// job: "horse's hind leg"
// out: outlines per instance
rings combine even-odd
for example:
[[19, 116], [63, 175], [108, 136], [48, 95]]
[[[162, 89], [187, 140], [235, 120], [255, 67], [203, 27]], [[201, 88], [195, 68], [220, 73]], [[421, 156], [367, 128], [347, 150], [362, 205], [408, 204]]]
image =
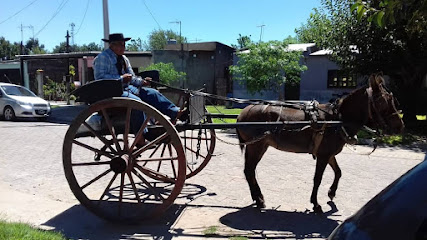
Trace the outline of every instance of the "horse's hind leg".
[[267, 145], [253, 144], [246, 146], [245, 154], [245, 164], [244, 173], [249, 186], [252, 198], [255, 201], [258, 208], [265, 208], [264, 199], [259, 186], [257, 182], [255, 172], [257, 165], [266, 151], [268, 147]]
[[317, 213], [323, 213], [321, 206], [318, 203], [317, 199], [318, 189], [320, 185], [323, 175], [325, 169], [328, 162], [329, 157], [319, 156], [318, 157], [316, 163], [316, 168], [314, 178], [314, 183], [312, 192], [311, 197], [311, 202], [314, 206], [313, 207], [314, 212]]
[[337, 188], [338, 186], [339, 180], [341, 177], [341, 169], [340, 169], [336, 160], [335, 156], [334, 156], [330, 158], [328, 163], [332, 168], [335, 174], [333, 183], [330, 188], [328, 192], [328, 195], [331, 200], [335, 197]]

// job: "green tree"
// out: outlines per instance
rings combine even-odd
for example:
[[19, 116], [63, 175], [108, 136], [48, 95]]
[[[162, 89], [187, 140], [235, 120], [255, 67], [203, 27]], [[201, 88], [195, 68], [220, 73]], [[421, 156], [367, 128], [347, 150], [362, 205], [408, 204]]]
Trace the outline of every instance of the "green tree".
[[131, 39], [129, 43], [128, 41], [127, 47], [126, 47], [128, 51], [143, 51], [143, 44], [141, 39], [139, 38], [135, 39]]
[[160, 82], [166, 84], [174, 86], [176, 86], [179, 84], [179, 80], [184, 78], [186, 77], [186, 73], [184, 72], [180, 72], [176, 71], [172, 63], [166, 63], [160, 62], [158, 63], [152, 64], [145, 68], [141, 68], [140, 71], [157, 70], [159, 71]]
[[246, 84], [248, 90], [252, 93], [259, 92], [262, 90], [275, 90], [279, 89], [279, 86], [286, 83], [298, 84], [300, 80], [300, 76], [301, 72], [307, 70], [306, 66], [300, 64], [299, 62], [302, 57], [301, 52], [287, 50], [288, 44], [284, 41], [271, 41], [266, 43], [262, 42], [257, 44], [253, 44], [248, 47], [248, 51], [244, 51], [236, 54], [239, 56], [238, 64], [229, 68], [234, 78]]
[[160, 50], [164, 49], [166, 45], [168, 40], [172, 39], [176, 40], [178, 44], [187, 42], [186, 38], [182, 36], [180, 38], [179, 34], [178, 34], [171, 30], [154, 30], [149, 34], [148, 39], [148, 43], [146, 47], [146, 49], [151, 50]]
[[45, 49], [45, 48], [44, 44], [40, 44], [38, 39], [36, 38], [31, 38], [26, 42], [24, 50], [26, 52], [23, 54], [44, 54], [48, 52]]
[[251, 39], [251, 35], [247, 36], [243, 36], [240, 34], [239, 33], [239, 38], [237, 38], [237, 45], [233, 44], [231, 45], [232, 47], [237, 49], [241, 49], [245, 48], [254, 43]]
[[75, 48], [75, 50], [80, 52], [93, 51], [102, 51], [103, 49], [103, 47], [99, 46], [101, 45], [94, 43], [96, 42], [92, 42], [88, 44], [83, 44], [82, 46], [78, 46], [78, 44]]
[[332, 24], [330, 19], [329, 19], [327, 14], [321, 9], [314, 8], [308, 19], [306, 23], [301, 25], [299, 28], [295, 29], [295, 34], [296, 32], [298, 42], [307, 43], [314, 43], [321, 48], [327, 46], [328, 36], [332, 28]]
[[[72, 52], [77, 52], [96, 51], [101, 51], [103, 48], [99, 45], [93, 42], [92, 42], [88, 44], [84, 44], [80, 46], [75, 44], [76, 45], [70, 45], [69, 47], [69, 51]], [[66, 42], [61, 42], [60, 44], [54, 47], [53, 52], [54, 53], [65, 53], [66, 51]]]
[[[324, 0], [322, 4], [328, 12], [333, 27], [328, 38], [328, 48], [333, 51], [332, 59], [345, 69], [360, 74], [369, 74], [380, 71], [391, 77], [395, 89], [404, 112], [404, 119], [407, 124], [415, 120], [417, 94], [427, 73], [427, 28], [419, 26], [425, 26], [427, 20], [420, 16], [420, 11], [425, 11], [427, 0], [397, 0], [367, 1], [368, 6], [378, 10], [384, 7], [384, 2], [393, 3], [390, 9], [394, 9], [391, 16], [380, 20], [377, 11], [363, 11], [346, 0], [339, 0], [331, 1]], [[384, 21], [381, 25], [375, 22]]]
[[20, 53], [20, 48], [18, 43], [14, 43], [14, 44], [10, 42], [3, 37], [0, 37], [0, 59], [14, 59], [15, 57], [15, 55], [19, 55]]

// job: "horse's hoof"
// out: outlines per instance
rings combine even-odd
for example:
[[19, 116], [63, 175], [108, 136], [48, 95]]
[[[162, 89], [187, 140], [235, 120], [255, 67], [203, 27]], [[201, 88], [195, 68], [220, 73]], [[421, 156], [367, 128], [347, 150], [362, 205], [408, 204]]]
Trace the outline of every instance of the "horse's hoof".
[[331, 188], [328, 192], [328, 196], [330, 199], [332, 201], [336, 194], [335, 195], [335, 191], [332, 191]]
[[314, 213], [317, 214], [323, 214], [324, 213], [320, 205], [316, 205], [318, 206], [314, 206], [313, 209]]
[[266, 207], [264, 200], [258, 199], [260, 200], [256, 200], [256, 205], [258, 209], [261, 209]]

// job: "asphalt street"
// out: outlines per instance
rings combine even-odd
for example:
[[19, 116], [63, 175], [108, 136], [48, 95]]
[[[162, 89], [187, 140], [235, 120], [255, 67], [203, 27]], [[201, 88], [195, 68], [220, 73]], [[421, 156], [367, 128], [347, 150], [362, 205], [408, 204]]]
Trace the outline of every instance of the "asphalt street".
[[[253, 208], [248, 186], [243, 173], [243, 156], [239, 147], [218, 141], [215, 150], [215, 155], [205, 169], [197, 175], [187, 180], [181, 195], [163, 216], [143, 224], [128, 226], [113, 224], [98, 218], [81, 206], [72, 193], [65, 178], [62, 163], [62, 143], [69, 124], [84, 106], [65, 106], [55, 109], [46, 123], [33, 120], [22, 120], [14, 122], [0, 121], [0, 218], [8, 220], [25, 222], [44, 229], [51, 229], [63, 232], [68, 238], [79, 239], [205, 239], [212, 237], [216, 239], [226, 239], [237, 236], [242, 236], [252, 239], [324, 239], [344, 220], [353, 214], [374, 196], [400, 176], [425, 159], [427, 147], [423, 144], [408, 147], [395, 147], [381, 146], [371, 155], [365, 155], [372, 149], [361, 146], [348, 146], [336, 157], [343, 173], [334, 202], [329, 201], [327, 193], [333, 179], [333, 171], [327, 167], [319, 192], [318, 200], [326, 214], [317, 216], [311, 212], [310, 196], [313, 183], [315, 162], [310, 155], [283, 152], [270, 148], [264, 156], [257, 169], [257, 177], [268, 207], [263, 212]], [[226, 142], [237, 143], [237, 139], [232, 131], [217, 131], [218, 138]], [[214, 235], [206, 235], [209, 231]]]

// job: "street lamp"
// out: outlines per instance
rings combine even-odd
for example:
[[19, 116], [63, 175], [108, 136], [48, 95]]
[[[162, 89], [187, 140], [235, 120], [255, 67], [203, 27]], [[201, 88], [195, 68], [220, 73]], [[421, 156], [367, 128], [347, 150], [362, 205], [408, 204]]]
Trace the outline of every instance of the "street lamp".
[[[180, 20], [178, 21], [179, 20], [170, 22], [171, 23], [179, 24], [180, 28], [179, 34], [179, 38], [181, 51], [180, 50], [181, 66], [181, 72], [185, 72], [184, 71], [183, 63], [184, 61], [183, 44], [181, 32], [181, 22]], [[184, 82], [181, 76], [181, 88], [184, 88]]]

